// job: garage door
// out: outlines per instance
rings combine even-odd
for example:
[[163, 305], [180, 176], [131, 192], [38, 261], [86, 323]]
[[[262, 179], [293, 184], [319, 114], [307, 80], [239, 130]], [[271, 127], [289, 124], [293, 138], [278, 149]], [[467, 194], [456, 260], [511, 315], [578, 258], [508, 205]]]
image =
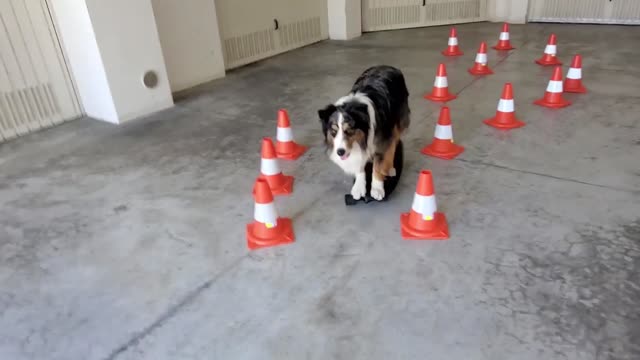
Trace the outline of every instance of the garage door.
[[71, 79], [68, 72], [48, 8], [45, 0], [0, 0], [0, 141], [7, 140], [81, 116], [81, 111]]
[[327, 1], [313, 0], [217, 0], [216, 4], [221, 36], [223, 40], [224, 57], [226, 69], [238, 67], [276, 54], [323, 40], [328, 38], [328, 28]]
[[547, 22], [588, 23], [631, 24], [640, 24], [640, 0], [530, 0], [528, 21]]
[[450, 24], [481, 21], [487, 21], [486, 0], [363, 0], [362, 9], [363, 31], [373, 31]]

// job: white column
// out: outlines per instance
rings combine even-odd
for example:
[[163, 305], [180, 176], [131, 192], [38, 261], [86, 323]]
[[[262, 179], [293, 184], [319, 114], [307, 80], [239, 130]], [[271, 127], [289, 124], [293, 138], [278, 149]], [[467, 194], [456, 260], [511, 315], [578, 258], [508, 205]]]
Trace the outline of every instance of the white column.
[[507, 22], [515, 24], [524, 24], [527, 20], [527, 14], [529, 2], [531, 0], [488, 0], [487, 6], [488, 16], [490, 21], [501, 22]]
[[328, 12], [329, 34], [330, 39], [337, 40], [349, 40], [361, 36], [362, 32], [362, 25], [361, 0], [328, 0]]
[[[150, 0], [51, 0], [51, 4], [55, 20], [79, 94], [84, 110], [88, 116], [101, 120], [118, 124], [173, 106], [173, 101], [154, 16]], [[155, 77], [158, 81], [142, 82], [146, 74], [153, 74], [146, 79]]]

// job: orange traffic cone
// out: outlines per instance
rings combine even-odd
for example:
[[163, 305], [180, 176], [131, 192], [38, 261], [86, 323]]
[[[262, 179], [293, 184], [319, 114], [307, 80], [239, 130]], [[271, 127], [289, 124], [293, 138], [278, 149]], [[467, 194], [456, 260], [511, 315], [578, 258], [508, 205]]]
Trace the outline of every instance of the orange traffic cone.
[[420, 173], [411, 209], [409, 213], [402, 213], [400, 217], [401, 229], [401, 235], [404, 239], [415, 240], [425, 240], [429, 239], [442, 240], [449, 238], [449, 231], [447, 221], [445, 214], [437, 211], [437, 206], [431, 170], [423, 170]]
[[424, 96], [426, 99], [439, 102], [445, 102], [453, 100], [457, 98], [457, 96], [448, 92], [448, 84], [446, 68], [445, 64], [441, 63], [439, 65], [435, 79], [433, 88], [431, 93]]
[[582, 60], [581, 55], [575, 55], [572, 61], [571, 66], [566, 76], [564, 84], [564, 91], [572, 93], [586, 93], [587, 89], [583, 86], [582, 81]]
[[493, 74], [493, 71], [488, 67], [487, 62], [487, 49], [486, 51], [487, 46], [485, 42], [481, 42], [475, 59], [475, 63], [473, 67], [467, 70], [473, 75], [486, 75]]
[[515, 116], [515, 112], [512, 83], [505, 83], [502, 94], [497, 107], [496, 115], [492, 118], [484, 120], [484, 123], [490, 126], [501, 129], [511, 129], [525, 126], [525, 123], [519, 120]]
[[494, 49], [503, 51], [515, 49], [511, 44], [510, 41], [509, 25], [508, 23], [504, 23], [499, 38], [497, 45], [493, 46]]
[[455, 27], [451, 27], [450, 33], [448, 41], [448, 45], [447, 49], [443, 50], [442, 54], [446, 56], [459, 56], [463, 55], [463, 52], [459, 49], [457, 36], [457, 32]]
[[262, 139], [261, 160], [261, 169], [259, 178], [266, 180], [269, 185], [271, 190], [274, 195], [288, 194], [292, 193], [294, 178], [291, 176], [285, 176], [280, 169], [274, 145], [271, 138], [266, 137]]
[[551, 79], [549, 82], [543, 98], [535, 101], [534, 104], [550, 108], [560, 108], [568, 106], [572, 103], [562, 97], [563, 89], [563, 85], [561, 67], [557, 66], [555, 69]]
[[294, 142], [289, 117], [287, 111], [283, 109], [278, 110], [277, 125], [277, 136], [276, 149], [277, 157], [286, 160], [294, 160], [300, 157], [308, 149], [304, 146]]
[[251, 250], [294, 242], [294, 234], [291, 220], [287, 218], [279, 218], [275, 208], [273, 195], [266, 180], [262, 179], [257, 179], [253, 191], [255, 204], [254, 211], [254, 221], [246, 226], [246, 235], [248, 246]]
[[557, 57], [557, 47], [556, 42], [557, 44], [556, 36], [555, 34], [551, 34], [548, 39], [548, 43], [545, 48], [543, 56], [539, 59], [535, 60], [537, 64], [545, 66], [549, 66], [562, 65], [562, 64]]
[[450, 110], [447, 106], [441, 108], [440, 114], [436, 126], [434, 137], [432, 143], [424, 147], [421, 152], [426, 155], [449, 160], [453, 159], [464, 151], [464, 147], [458, 145], [454, 143], [452, 133], [452, 127], [450, 117]]

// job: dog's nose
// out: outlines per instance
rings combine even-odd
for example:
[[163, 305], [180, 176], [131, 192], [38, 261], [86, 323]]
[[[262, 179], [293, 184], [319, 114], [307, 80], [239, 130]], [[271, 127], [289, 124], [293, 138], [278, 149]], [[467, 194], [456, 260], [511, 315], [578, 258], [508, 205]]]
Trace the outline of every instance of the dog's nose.
[[340, 148], [338, 149], [337, 150], [337, 154], [338, 156], [342, 156], [346, 153], [345, 149]]

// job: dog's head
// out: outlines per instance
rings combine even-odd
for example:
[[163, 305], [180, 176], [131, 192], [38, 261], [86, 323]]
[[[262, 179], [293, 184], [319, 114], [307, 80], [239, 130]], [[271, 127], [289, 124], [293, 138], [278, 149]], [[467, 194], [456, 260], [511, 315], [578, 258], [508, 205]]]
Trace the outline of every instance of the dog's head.
[[347, 160], [353, 151], [364, 151], [367, 147], [367, 140], [370, 126], [368, 109], [367, 105], [357, 102], [347, 102], [338, 106], [332, 104], [318, 111], [319, 116], [325, 138], [325, 142], [331, 157], [336, 157], [342, 160]]

